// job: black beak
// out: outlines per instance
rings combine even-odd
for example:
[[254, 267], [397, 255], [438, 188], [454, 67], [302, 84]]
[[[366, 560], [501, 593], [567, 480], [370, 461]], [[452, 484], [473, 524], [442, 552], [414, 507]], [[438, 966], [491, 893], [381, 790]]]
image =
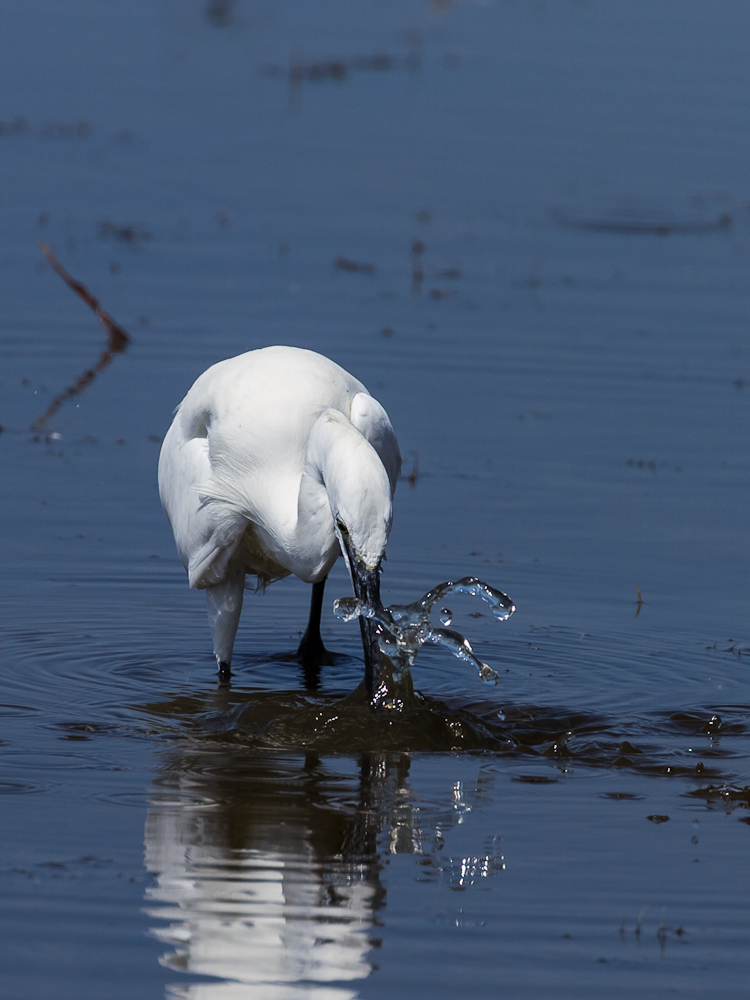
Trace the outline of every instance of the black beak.
[[[355, 597], [361, 602], [373, 608], [381, 608], [380, 587], [380, 563], [373, 569], [367, 568], [352, 549], [348, 534], [344, 529], [341, 533], [347, 563], [352, 581]], [[380, 662], [382, 655], [377, 638], [381, 628], [375, 620], [360, 616], [359, 620], [363, 645], [365, 667], [364, 684], [371, 701], [380, 688]]]
[[[364, 683], [368, 694], [371, 698], [379, 689], [380, 661], [381, 654], [378, 641], [379, 625], [372, 619], [361, 617], [359, 619], [363, 645], [365, 668]], [[352, 571], [352, 578], [355, 594], [359, 601], [375, 608], [381, 607], [380, 590], [380, 567], [370, 571], [360, 564]]]

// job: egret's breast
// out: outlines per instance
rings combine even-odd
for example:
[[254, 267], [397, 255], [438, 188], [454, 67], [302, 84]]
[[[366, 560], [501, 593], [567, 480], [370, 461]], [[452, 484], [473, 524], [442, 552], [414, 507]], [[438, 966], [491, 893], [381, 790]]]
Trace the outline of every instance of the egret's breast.
[[234, 559], [246, 574], [256, 575], [260, 585], [266, 586], [275, 581], [291, 575], [290, 570], [283, 566], [273, 557], [264, 544], [256, 525], [250, 522], [245, 529], [237, 548]]

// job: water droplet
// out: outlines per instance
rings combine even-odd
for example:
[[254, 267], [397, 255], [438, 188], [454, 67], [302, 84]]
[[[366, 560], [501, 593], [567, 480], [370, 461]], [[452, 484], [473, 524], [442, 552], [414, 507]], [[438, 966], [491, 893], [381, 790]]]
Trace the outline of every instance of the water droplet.
[[453, 615], [451, 610], [447, 608], [442, 608], [439, 615], [441, 623], [445, 626], [450, 626], [452, 622]]
[[479, 667], [479, 673], [481, 681], [486, 684], [496, 684], [499, 678], [497, 673], [486, 663], [482, 663]]
[[336, 616], [347, 622], [352, 620], [357, 617], [362, 613], [362, 609], [356, 597], [339, 598], [334, 601], [333, 609]]
[[711, 716], [709, 721], [704, 728], [704, 732], [709, 733], [714, 733], [719, 731], [722, 727], [722, 720], [720, 716], [715, 714]]

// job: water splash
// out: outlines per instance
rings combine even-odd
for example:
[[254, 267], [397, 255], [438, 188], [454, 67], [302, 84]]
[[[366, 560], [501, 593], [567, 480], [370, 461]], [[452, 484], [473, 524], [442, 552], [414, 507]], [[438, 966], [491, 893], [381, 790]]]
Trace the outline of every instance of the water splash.
[[[478, 597], [488, 604], [494, 617], [500, 621], [506, 621], [515, 610], [514, 604], [507, 595], [475, 577], [466, 577], [454, 582], [445, 582], [433, 588], [412, 604], [372, 607], [352, 596], [334, 601], [334, 613], [346, 622], [359, 617], [371, 619], [379, 623], [378, 640], [380, 650], [390, 666], [390, 674], [397, 686], [405, 681], [422, 645], [428, 642], [447, 648], [457, 658], [474, 664], [482, 681], [487, 684], [496, 684], [498, 674], [476, 656], [469, 641], [455, 630], [434, 625], [430, 618], [434, 606], [449, 594], [458, 593]], [[452, 612], [444, 607], [439, 610], [443, 627], [452, 623]], [[391, 699], [393, 706], [397, 707], [397, 699]]]

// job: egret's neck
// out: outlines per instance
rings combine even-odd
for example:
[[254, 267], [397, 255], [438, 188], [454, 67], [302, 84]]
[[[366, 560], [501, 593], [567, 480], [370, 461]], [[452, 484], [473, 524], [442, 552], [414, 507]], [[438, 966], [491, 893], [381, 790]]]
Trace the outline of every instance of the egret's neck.
[[324, 410], [311, 431], [299, 494], [295, 546], [299, 559], [308, 567], [306, 578], [316, 579], [326, 575], [340, 552], [334, 526], [336, 517], [344, 523], [361, 558], [374, 566], [378, 563], [384, 550], [391, 522], [391, 495], [390, 484], [382, 463], [372, 446], [339, 410]]

